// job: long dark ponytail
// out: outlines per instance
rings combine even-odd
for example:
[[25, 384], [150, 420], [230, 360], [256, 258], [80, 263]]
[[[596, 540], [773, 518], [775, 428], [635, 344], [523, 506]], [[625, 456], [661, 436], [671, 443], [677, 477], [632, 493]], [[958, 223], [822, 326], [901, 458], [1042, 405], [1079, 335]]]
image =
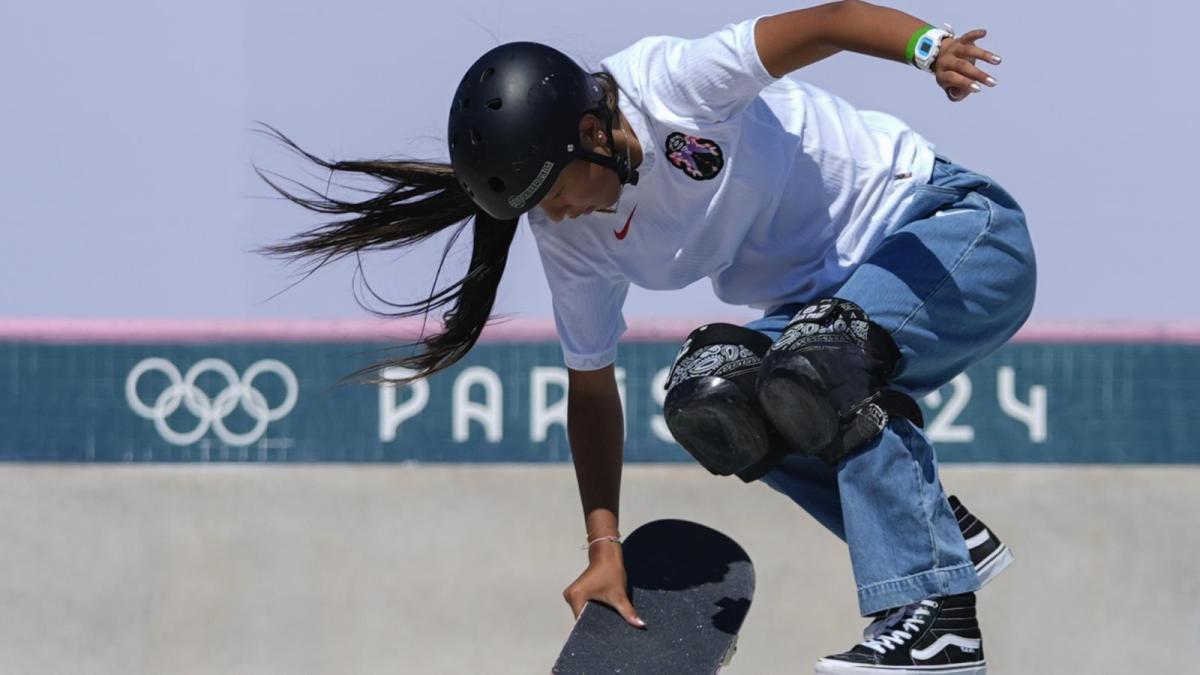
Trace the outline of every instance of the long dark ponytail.
[[[385, 303], [396, 311], [377, 310], [360, 301], [367, 310], [381, 317], [397, 318], [423, 315], [446, 307], [442, 317], [443, 330], [400, 348], [410, 354], [382, 361], [352, 373], [347, 379], [369, 382], [402, 382], [425, 377], [454, 365], [476, 344], [489, 319], [519, 220], [497, 220], [475, 205], [448, 163], [382, 160], [327, 161], [306, 151], [274, 127], [264, 125], [264, 132], [329, 173], [370, 178], [382, 185], [360, 201], [346, 201], [301, 184], [301, 193], [290, 192], [265, 172], [255, 168], [261, 178], [282, 197], [309, 210], [328, 216], [348, 216], [305, 231], [280, 243], [260, 248], [260, 253], [305, 263], [309, 274], [329, 263], [368, 250], [392, 250], [418, 243], [446, 230], [451, 232], [438, 268], [439, 274], [454, 243], [472, 223], [472, 253], [468, 269], [460, 279], [420, 301], [409, 303]], [[614, 112], [618, 109], [618, 87], [610, 74], [592, 73], [605, 93], [604, 105]], [[391, 366], [415, 371], [411, 378], [388, 378], [379, 374]]]
[[[385, 303], [397, 311], [382, 311], [362, 303], [366, 309], [381, 317], [397, 318], [424, 315], [436, 309], [447, 308], [442, 316], [443, 330], [404, 347], [411, 354], [379, 362], [351, 374], [348, 378], [368, 382], [401, 382], [429, 376], [454, 364], [474, 346], [487, 323], [519, 221], [497, 220], [477, 208], [462, 188], [450, 165], [432, 162], [379, 160], [327, 161], [308, 152], [274, 128], [264, 125], [265, 131], [291, 149], [331, 173], [372, 178], [383, 186], [360, 201], [346, 201], [303, 185], [299, 193], [284, 188], [266, 172], [255, 168], [261, 178], [282, 197], [311, 211], [331, 216], [351, 216], [310, 229], [276, 244], [260, 247], [260, 253], [305, 263], [308, 275], [331, 262], [368, 250], [392, 250], [424, 241], [443, 231], [451, 231], [439, 268], [439, 272], [454, 243], [473, 222], [471, 261], [465, 274], [458, 280], [414, 303]], [[378, 373], [389, 367], [403, 367], [416, 372], [410, 378], [386, 378]]]

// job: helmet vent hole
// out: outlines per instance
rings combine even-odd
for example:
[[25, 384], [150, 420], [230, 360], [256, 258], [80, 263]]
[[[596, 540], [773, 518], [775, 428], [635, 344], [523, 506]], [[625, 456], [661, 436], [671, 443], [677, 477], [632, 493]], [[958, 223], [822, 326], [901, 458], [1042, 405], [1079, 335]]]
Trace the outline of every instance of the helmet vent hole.
[[494, 68], [489, 67], [482, 72], [480, 79], [480, 83], [484, 82], [491, 77], [494, 73]]
[[477, 130], [473, 129], [470, 132], [470, 140], [473, 145], [480, 145], [482, 142], [482, 138], [480, 134]]
[[494, 192], [501, 193], [505, 192], [505, 185], [503, 181], [498, 177], [491, 177], [488, 181], [488, 185]]
[[487, 107], [492, 110], [500, 110], [503, 104], [501, 98], [493, 98], [486, 103]]

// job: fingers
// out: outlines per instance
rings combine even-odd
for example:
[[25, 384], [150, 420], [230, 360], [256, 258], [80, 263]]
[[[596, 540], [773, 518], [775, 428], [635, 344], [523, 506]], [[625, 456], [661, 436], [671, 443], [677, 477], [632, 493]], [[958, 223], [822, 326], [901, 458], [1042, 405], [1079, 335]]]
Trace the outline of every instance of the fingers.
[[639, 628], [646, 628], [647, 624], [642, 620], [626, 594], [615, 594], [605, 597], [589, 597], [585, 594], [576, 592], [569, 588], [564, 592], [563, 597], [570, 606], [573, 616], [577, 621], [589, 600], [600, 602], [614, 609], [632, 626]]
[[983, 60], [996, 65], [1001, 64], [1001, 57], [998, 55], [974, 45], [961, 45], [959, 53], [960, 57], [975, 60]]
[[964, 99], [971, 93], [982, 90], [978, 83], [974, 82], [969, 78], [959, 72], [948, 70], [944, 70], [938, 76], [938, 83], [946, 92], [949, 99], [956, 102]]
[[964, 76], [970, 80], [978, 82], [986, 85], [992, 87], [996, 86], [996, 80], [987, 73], [968, 61], [960, 59], [956, 59], [949, 64], [949, 68], [953, 71]]
[[616, 599], [612, 605], [630, 625], [642, 629], [646, 628], [646, 624], [638, 615], [634, 607], [627, 597], [623, 595]]
[[972, 45], [978, 40], [986, 36], [988, 32], [984, 29], [974, 29], [957, 38], [960, 43]]
[[976, 29], [957, 37], [938, 60], [935, 68], [938, 83], [946, 92], [948, 99], [956, 102], [967, 98], [970, 94], [982, 91], [980, 84], [995, 88], [997, 80], [975, 64], [980, 60], [993, 64], [999, 64], [1001, 60], [999, 56], [977, 46], [975, 42], [987, 35], [987, 31], [983, 29]]
[[938, 83], [944, 89], [948, 89], [952, 88], [957, 89], [961, 93], [981, 91], [981, 87], [971, 79], [959, 72], [950, 70], [946, 70], [938, 75]]

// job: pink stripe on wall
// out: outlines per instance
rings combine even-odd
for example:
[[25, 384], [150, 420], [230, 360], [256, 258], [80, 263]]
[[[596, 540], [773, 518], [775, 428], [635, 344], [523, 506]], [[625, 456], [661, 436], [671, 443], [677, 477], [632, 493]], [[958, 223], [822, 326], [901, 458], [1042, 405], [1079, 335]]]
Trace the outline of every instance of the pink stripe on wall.
[[[152, 342], [157, 343], [243, 341], [270, 342], [377, 342], [410, 341], [422, 335], [423, 321], [410, 319], [386, 321], [372, 319], [144, 319], [38, 318], [0, 319], [0, 340], [25, 340], [50, 342], [99, 343]], [[552, 323], [540, 320], [517, 319], [498, 323], [487, 330], [488, 339], [502, 341], [553, 339], [554, 329]], [[433, 322], [425, 326], [425, 333], [437, 330], [439, 326]]]
[[1113, 320], [1109, 321], [1042, 321], [1029, 323], [1018, 332], [1012, 341], [1025, 342], [1096, 342], [1171, 343], [1200, 345], [1200, 322], [1144, 322], [1132, 320]]
[[[274, 342], [400, 342], [413, 340], [422, 334], [422, 320], [416, 319], [383, 321], [374, 319], [117, 319], [85, 318], [8, 318], [0, 318], [0, 341], [64, 343], [195, 343], [231, 341]], [[1013, 340], [1021, 342], [1115, 342], [1200, 344], [1200, 322], [1125, 322], [1115, 321], [1034, 322], [1024, 327]], [[482, 339], [488, 342], [557, 341], [552, 319], [516, 317], [497, 321], [486, 329]], [[634, 341], [681, 340], [697, 326], [719, 320], [710, 317], [706, 319], [669, 318], [661, 319], [642, 318], [629, 320], [625, 339]], [[439, 328], [435, 321], [425, 326], [426, 334]]]

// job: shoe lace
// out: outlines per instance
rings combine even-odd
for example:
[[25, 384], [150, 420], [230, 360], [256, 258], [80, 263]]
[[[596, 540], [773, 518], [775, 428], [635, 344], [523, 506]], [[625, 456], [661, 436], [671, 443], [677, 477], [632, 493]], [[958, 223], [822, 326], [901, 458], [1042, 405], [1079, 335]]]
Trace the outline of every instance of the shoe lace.
[[[926, 617], [931, 615], [930, 609], [938, 606], [936, 602], [926, 600], [901, 608], [880, 620], [885, 623], [878, 629], [879, 635], [860, 643], [864, 646], [882, 654], [903, 645], [906, 641], [911, 640], [926, 622]], [[902, 625], [887, 632], [887, 628], [897, 623]]]
[[874, 639], [885, 633], [905, 617], [911, 606], [902, 606], [880, 616], [863, 630], [863, 640], [869, 640]]

